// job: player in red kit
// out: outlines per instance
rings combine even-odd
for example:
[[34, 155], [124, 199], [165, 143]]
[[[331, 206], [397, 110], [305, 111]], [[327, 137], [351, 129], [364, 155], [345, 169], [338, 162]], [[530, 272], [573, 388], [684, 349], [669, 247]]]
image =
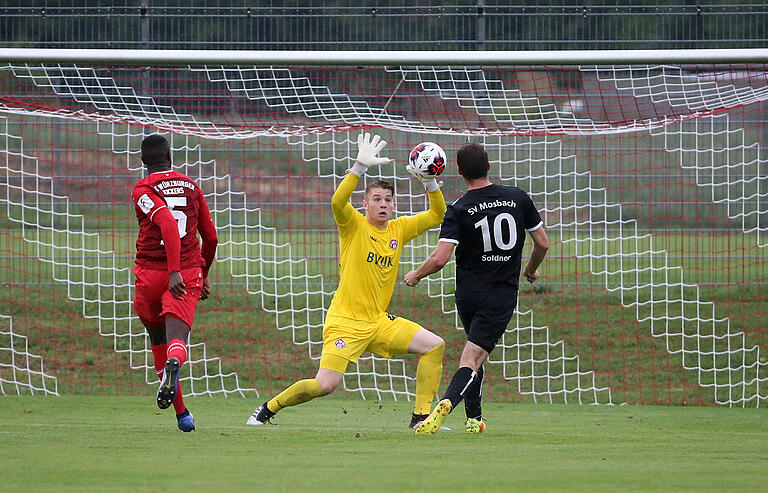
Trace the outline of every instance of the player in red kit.
[[[194, 419], [185, 406], [178, 381], [180, 370], [187, 357], [186, 343], [191, 329], [198, 300], [207, 298], [210, 294], [209, 269], [214, 259], [218, 239], [209, 209], [199, 186], [191, 178], [171, 170], [171, 151], [169, 142], [161, 135], [152, 135], [142, 140], [141, 157], [149, 175], [137, 183], [131, 193], [139, 225], [139, 233], [136, 245], [135, 286], [134, 309], [149, 333], [157, 373], [161, 381], [157, 394], [157, 404], [162, 410], [174, 405], [179, 429], [187, 433], [195, 429]], [[202, 240], [202, 249], [197, 236], [198, 231]]]

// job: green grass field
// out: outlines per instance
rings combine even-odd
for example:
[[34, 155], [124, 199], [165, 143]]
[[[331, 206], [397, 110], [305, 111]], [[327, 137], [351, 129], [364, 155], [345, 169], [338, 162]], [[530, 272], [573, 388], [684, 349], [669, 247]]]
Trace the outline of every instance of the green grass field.
[[411, 404], [327, 398], [286, 410], [276, 418], [277, 426], [249, 427], [243, 422], [258, 403], [257, 399], [187, 398], [199, 430], [185, 435], [176, 429], [172, 412], [157, 410], [152, 397], [69, 397], [58, 398], [4, 397], [0, 400], [0, 460], [4, 464], [0, 492], [71, 491], [427, 491], [441, 488], [468, 491], [764, 491], [768, 451], [768, 428], [763, 410], [708, 407], [590, 406], [487, 404], [484, 411], [490, 427], [482, 437], [463, 433], [463, 405], [446, 422], [453, 430], [426, 437], [413, 435], [406, 427]]

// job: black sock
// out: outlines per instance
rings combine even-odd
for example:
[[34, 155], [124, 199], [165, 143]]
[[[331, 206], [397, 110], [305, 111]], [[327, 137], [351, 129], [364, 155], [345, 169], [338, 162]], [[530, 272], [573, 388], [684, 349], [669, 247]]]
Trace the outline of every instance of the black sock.
[[426, 419], [429, 415], [427, 414], [417, 414], [413, 413], [411, 421], [409, 427], [413, 428], [418, 424]]
[[461, 367], [455, 373], [443, 398], [443, 399], [450, 399], [453, 409], [460, 403], [473, 380], [476, 374], [470, 367]]
[[484, 374], [484, 367], [480, 366], [476, 372], [476, 376], [469, 388], [467, 390], [464, 397], [466, 415], [468, 419], [472, 418], [473, 419], [482, 420], [481, 400], [482, 396], [482, 386]]

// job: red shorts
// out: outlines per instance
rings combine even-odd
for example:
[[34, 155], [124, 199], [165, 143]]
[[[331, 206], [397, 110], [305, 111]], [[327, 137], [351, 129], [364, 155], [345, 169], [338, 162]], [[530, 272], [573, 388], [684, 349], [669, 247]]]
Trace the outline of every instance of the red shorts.
[[148, 327], [162, 327], [166, 316], [172, 316], [183, 321], [192, 327], [196, 308], [201, 295], [203, 283], [202, 269], [198, 267], [180, 270], [187, 291], [182, 300], [177, 300], [168, 290], [169, 279], [168, 272], [163, 270], [148, 269], [139, 265], [135, 265], [133, 271], [136, 277], [135, 283], [134, 309], [143, 324]]

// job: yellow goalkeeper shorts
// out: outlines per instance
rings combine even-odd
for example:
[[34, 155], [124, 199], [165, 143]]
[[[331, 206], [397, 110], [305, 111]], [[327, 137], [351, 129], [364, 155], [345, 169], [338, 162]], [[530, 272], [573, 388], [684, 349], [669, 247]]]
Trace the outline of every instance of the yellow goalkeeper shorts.
[[405, 348], [392, 348], [393, 341], [410, 341], [417, 332], [422, 329], [421, 325], [403, 318], [384, 313], [374, 322], [360, 321], [338, 316], [331, 315], [327, 316], [323, 332], [324, 343], [319, 367], [344, 373], [348, 363], [356, 363], [361, 354], [367, 351], [385, 358], [391, 358], [393, 354], [400, 354], [407, 350], [407, 343]]

